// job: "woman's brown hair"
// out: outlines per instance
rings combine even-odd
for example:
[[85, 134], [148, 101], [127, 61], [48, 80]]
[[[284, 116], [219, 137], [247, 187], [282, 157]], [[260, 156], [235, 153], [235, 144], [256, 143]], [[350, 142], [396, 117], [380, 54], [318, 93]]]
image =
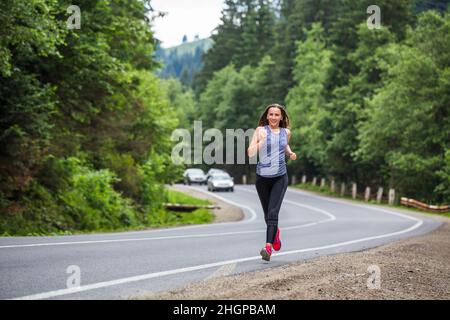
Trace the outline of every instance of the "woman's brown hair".
[[264, 111], [259, 120], [258, 125], [259, 126], [263, 126], [268, 125], [267, 115], [270, 108], [276, 107], [276, 108], [280, 109], [281, 113], [281, 117], [282, 119], [280, 120], [279, 127], [286, 128], [290, 128], [290, 123], [289, 118], [284, 106], [283, 106], [279, 104], [272, 104], [268, 106], [267, 106]]

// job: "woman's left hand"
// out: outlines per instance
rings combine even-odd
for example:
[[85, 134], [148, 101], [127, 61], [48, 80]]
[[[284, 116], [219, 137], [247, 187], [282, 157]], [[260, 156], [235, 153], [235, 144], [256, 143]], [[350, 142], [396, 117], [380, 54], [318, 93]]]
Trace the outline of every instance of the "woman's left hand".
[[296, 153], [292, 152], [290, 155], [290, 159], [292, 160], [296, 160], [297, 158]]

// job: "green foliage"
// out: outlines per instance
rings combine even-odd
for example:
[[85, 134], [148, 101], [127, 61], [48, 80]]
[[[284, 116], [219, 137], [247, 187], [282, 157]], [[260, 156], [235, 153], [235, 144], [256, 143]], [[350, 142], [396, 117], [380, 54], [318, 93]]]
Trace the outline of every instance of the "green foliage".
[[213, 221], [213, 214], [209, 210], [205, 209], [198, 209], [191, 212], [186, 213], [166, 211], [158, 211], [154, 214], [149, 217], [149, 219], [151, 226], [166, 226], [183, 225], [196, 224], [209, 223]]
[[434, 191], [439, 194], [442, 194], [443, 199], [443, 203], [450, 203], [450, 149], [447, 149], [445, 153], [445, 159], [444, 164], [441, 169], [436, 172], [436, 173], [440, 179], [441, 182], [439, 183]]
[[199, 73], [203, 65], [202, 60], [203, 54], [210, 49], [213, 43], [211, 39], [207, 39], [199, 40], [187, 43], [184, 43], [178, 46], [166, 49], [162, 48], [159, 48], [156, 53], [156, 57], [163, 65], [162, 69], [157, 73], [160, 77], [165, 79], [173, 77], [175, 78], [179, 78], [183, 84], [190, 87], [192, 86], [195, 75]]
[[17, 68], [19, 60], [21, 65], [30, 59], [33, 60], [34, 56], [47, 56], [58, 55], [57, 46], [63, 43], [63, 40], [66, 33], [63, 22], [57, 20], [55, 14], [60, 12], [57, 0], [36, 0], [31, 2], [27, 1], [6, 0], [1, 2], [0, 7], [1, 16], [0, 23], [0, 76], [5, 77], [11, 76], [15, 73], [24, 71]]
[[211, 36], [214, 43], [211, 49], [203, 57], [204, 66], [195, 81], [195, 90], [198, 95], [205, 90], [207, 83], [214, 77], [214, 73], [231, 64], [238, 70], [247, 65], [256, 66], [264, 56], [268, 54], [274, 44], [274, 36], [275, 14], [269, 0], [226, 0], [224, 9], [222, 12], [221, 23], [217, 28], [217, 32]]
[[7, 0], [1, 2], [0, 7], [0, 118], [0, 167], [2, 171], [0, 178], [0, 193], [5, 201], [15, 201], [19, 199], [19, 193], [24, 192], [40, 165], [50, 142], [52, 125], [50, 119], [56, 110], [56, 104], [54, 100], [54, 87], [48, 84], [40, 82], [39, 77], [29, 70], [44, 57], [59, 57], [57, 46], [62, 44], [66, 32], [61, 22], [56, 19], [55, 15], [59, 10], [56, 0], [39, 0], [31, 2]]
[[50, 232], [59, 233], [64, 230], [71, 222], [70, 217], [62, 215], [53, 196], [49, 191], [38, 184], [34, 180], [27, 185], [22, 192], [23, 197], [20, 202], [6, 202], [0, 203], [2, 213], [0, 221], [0, 235], [19, 235], [21, 236], [46, 234]]
[[70, 217], [75, 223], [74, 229], [91, 231], [96, 230], [113, 230], [117, 228], [135, 226], [137, 223], [134, 211], [132, 207], [131, 202], [125, 199], [118, 193], [113, 188], [112, 184], [117, 182], [117, 178], [113, 173], [108, 170], [104, 170], [94, 171], [86, 167], [76, 158], [70, 158], [66, 161], [66, 165], [75, 173], [71, 178], [70, 188], [58, 196], [63, 204], [64, 210], [64, 214]]
[[[256, 44], [257, 32], [264, 29], [255, 19], [258, 11], [256, 1], [229, 1], [226, 5], [213, 47], [206, 56], [199, 101], [204, 127], [227, 128], [250, 128], [266, 104], [285, 100], [292, 123], [291, 146], [300, 159], [288, 165], [291, 173], [331, 175], [345, 181], [352, 180], [363, 185], [393, 187], [402, 195], [432, 202], [443, 202], [446, 198], [445, 154], [449, 143], [449, 60], [450, 44], [448, 20], [449, 13], [443, 13], [443, 6], [438, 3], [432, 4], [442, 12], [428, 11], [416, 16], [417, 10], [424, 10], [424, 4], [413, 0], [390, 1], [386, 0], [376, 3], [381, 9], [381, 29], [368, 29], [367, 24], [367, 7], [373, 3], [367, 0], [318, 1], [300, 0], [284, 0], [268, 9], [275, 15], [274, 36], [267, 36], [272, 45], [261, 54], [260, 44]], [[239, 175], [248, 171], [247, 167], [240, 169]]]
[[176, 79], [173, 78], [165, 80], [161, 80], [161, 90], [164, 90], [164, 95], [176, 113], [176, 117], [179, 121], [179, 127], [187, 129], [193, 126], [193, 121], [198, 119], [198, 110], [196, 110], [197, 103], [195, 99], [194, 94], [191, 90], [184, 87], [181, 82]]
[[378, 165], [374, 158], [372, 162], [372, 168], [364, 167], [352, 158], [352, 155], [358, 147], [357, 134], [357, 124], [364, 119], [363, 111], [366, 107], [366, 101], [373, 95], [375, 90], [382, 85], [381, 78], [381, 70], [379, 63], [385, 51], [385, 46], [394, 41], [394, 35], [386, 28], [375, 30], [368, 29], [366, 23], [362, 23], [358, 29], [358, 45], [356, 50], [348, 55], [350, 61], [359, 70], [355, 75], [350, 77], [348, 84], [334, 89], [333, 92], [333, 97], [327, 105], [327, 109], [332, 115], [331, 119], [331, 124], [326, 130], [327, 134], [330, 138], [326, 146], [326, 151], [329, 165], [328, 170], [329, 173], [340, 177], [355, 180], [362, 179]]
[[287, 97], [287, 107], [290, 114], [293, 128], [292, 132], [295, 137], [291, 146], [300, 150], [299, 157], [310, 161], [319, 167], [325, 165], [326, 159], [326, 138], [325, 134], [331, 117], [325, 108], [325, 102], [324, 98], [325, 90], [325, 84], [328, 78], [331, 65], [331, 51], [326, 49], [323, 36], [324, 30], [320, 24], [313, 24], [310, 30], [304, 31], [307, 35], [305, 41], [298, 42], [297, 47], [297, 56], [295, 61], [294, 76], [297, 85], [290, 90]]
[[0, 105], [0, 202], [2, 229], [11, 234], [66, 232], [70, 230], [110, 230], [144, 226], [148, 224], [147, 215], [161, 206], [163, 185], [177, 179], [182, 169], [173, 165], [170, 158], [172, 130], [179, 126], [177, 115], [159, 80], [152, 73], [158, 65], [153, 57], [155, 43], [147, 16], [150, 9], [149, 1], [134, 0], [80, 1], [76, 3], [82, 10], [81, 29], [70, 30], [66, 27], [68, 0], [10, 1], [0, 3]]
[[200, 97], [199, 105], [203, 121], [205, 126], [221, 129], [241, 128], [246, 129], [256, 127], [260, 114], [264, 108], [269, 104], [275, 102], [271, 100], [274, 93], [274, 87], [271, 86], [273, 79], [271, 71], [274, 65], [274, 63], [270, 56], [265, 56], [256, 67], [246, 66], [239, 71], [237, 71], [234, 65], [230, 65], [223, 69], [215, 73], [213, 78], [208, 83], [207, 87]]
[[[394, 44], [389, 47], [387, 58], [383, 66], [386, 70], [383, 87], [379, 89], [369, 102], [365, 115], [367, 120], [359, 124], [359, 134], [360, 146], [354, 156], [367, 162], [381, 159], [386, 167], [386, 180], [390, 180], [390, 186], [396, 187], [407, 195], [411, 194], [423, 198], [428, 198], [433, 201], [442, 201], [438, 194], [431, 194], [438, 182], [437, 172], [443, 165], [443, 155], [447, 147], [450, 134], [450, 120], [447, 107], [449, 102], [449, 71], [450, 61], [448, 53], [450, 46], [448, 35], [450, 31], [450, 13], [443, 17], [433, 12], [427, 12], [419, 17], [417, 27], [409, 32], [404, 44]], [[425, 36], [433, 33], [433, 37]]]
[[166, 167], [164, 163], [166, 162], [165, 157], [160, 155], [156, 153], [152, 153], [151, 157], [145, 164], [140, 167], [140, 171], [142, 172], [143, 179], [142, 183], [141, 200], [141, 204], [146, 207], [151, 214], [156, 211], [162, 208], [163, 197], [162, 196], [164, 193], [164, 186], [162, 176], [164, 176], [166, 171]]
[[[197, 209], [191, 212], [178, 212], [167, 210], [154, 210], [152, 214], [148, 216], [149, 223], [153, 226], [171, 225], [198, 224], [213, 222], [212, 221], [214, 217], [210, 210], [201, 208], [202, 209]], [[210, 204], [210, 201], [195, 198], [182, 192], [166, 189], [160, 196], [163, 194], [164, 202], [171, 203], [201, 205], [206, 205]]]

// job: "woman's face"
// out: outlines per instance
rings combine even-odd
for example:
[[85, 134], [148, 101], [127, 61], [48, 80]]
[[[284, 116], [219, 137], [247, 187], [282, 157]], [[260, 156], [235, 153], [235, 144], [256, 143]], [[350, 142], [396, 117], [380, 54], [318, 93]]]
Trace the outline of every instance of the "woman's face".
[[279, 126], [279, 123], [282, 118], [281, 110], [280, 109], [276, 107], [273, 107], [268, 110], [267, 117], [269, 124], [270, 125], [276, 127], [274, 126]]

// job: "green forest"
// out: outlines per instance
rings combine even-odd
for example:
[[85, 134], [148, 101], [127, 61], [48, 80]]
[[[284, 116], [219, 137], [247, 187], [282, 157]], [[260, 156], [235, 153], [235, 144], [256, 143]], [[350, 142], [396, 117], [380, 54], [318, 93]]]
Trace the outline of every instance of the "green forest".
[[[213, 45], [202, 58], [203, 67], [189, 86], [177, 79], [161, 79], [156, 75], [164, 67], [154, 58], [158, 42], [152, 31], [152, 22], [156, 15], [149, 0], [89, 0], [79, 1], [51, 0], [2, 0], [0, 7], [0, 235], [20, 235], [136, 229], [167, 224], [175, 219], [162, 207], [168, 196], [164, 185], [179, 181], [185, 167], [173, 165], [171, 133], [178, 128], [192, 129], [194, 120], [203, 120], [203, 128], [234, 129], [255, 128], [263, 107], [275, 102], [285, 105], [291, 119], [292, 129], [291, 147], [300, 159], [288, 165], [289, 174], [329, 177], [366, 186], [394, 188], [402, 195], [432, 204], [450, 204], [450, 16], [449, 1], [399, 0], [378, 0], [381, 11], [381, 28], [369, 29], [367, 8], [372, 2], [361, 0], [279, 0], [225, 0], [220, 23], [212, 37]], [[236, 177], [254, 174], [254, 165], [226, 165], [226, 169]], [[80, 28], [68, 28], [69, 5], [77, 5], [81, 10]], [[203, 212], [198, 221], [208, 221]]]
[[196, 75], [202, 68], [202, 56], [212, 45], [212, 41], [209, 37], [205, 39], [197, 39], [191, 42], [185, 42], [177, 46], [169, 48], [164, 48], [158, 47], [155, 54], [156, 60], [162, 64], [163, 68], [157, 72], [158, 77], [166, 79], [169, 78], [178, 78], [184, 86], [191, 87]]

